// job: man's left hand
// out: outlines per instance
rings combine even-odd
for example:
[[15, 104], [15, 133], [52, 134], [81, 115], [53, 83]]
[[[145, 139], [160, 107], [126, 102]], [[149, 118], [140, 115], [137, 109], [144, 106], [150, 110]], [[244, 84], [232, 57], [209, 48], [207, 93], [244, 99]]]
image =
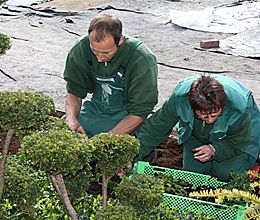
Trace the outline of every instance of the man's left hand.
[[192, 150], [194, 154], [194, 159], [196, 159], [202, 162], [206, 162], [210, 160], [211, 160], [215, 153], [215, 150], [213, 146], [211, 145], [202, 145], [202, 146], [195, 148]]

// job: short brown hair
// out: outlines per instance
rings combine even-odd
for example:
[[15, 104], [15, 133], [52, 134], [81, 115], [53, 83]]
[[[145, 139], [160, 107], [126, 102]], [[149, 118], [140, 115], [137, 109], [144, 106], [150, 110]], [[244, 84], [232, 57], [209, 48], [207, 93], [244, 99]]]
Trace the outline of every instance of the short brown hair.
[[116, 17], [112, 15], [108, 14], [101, 14], [93, 18], [91, 22], [88, 30], [88, 34], [89, 34], [93, 31], [95, 31], [95, 40], [98, 42], [102, 41], [106, 37], [109, 35], [111, 35], [114, 39], [116, 45], [118, 45], [121, 37], [122, 35], [122, 24], [120, 20]]
[[224, 90], [224, 89], [223, 85], [214, 78], [209, 76], [205, 76], [203, 75], [192, 83], [191, 88], [190, 88], [188, 97], [191, 107], [192, 108], [194, 112], [198, 111], [206, 113], [210, 113], [219, 111], [221, 109], [223, 110], [226, 104], [227, 100], [227, 96]]

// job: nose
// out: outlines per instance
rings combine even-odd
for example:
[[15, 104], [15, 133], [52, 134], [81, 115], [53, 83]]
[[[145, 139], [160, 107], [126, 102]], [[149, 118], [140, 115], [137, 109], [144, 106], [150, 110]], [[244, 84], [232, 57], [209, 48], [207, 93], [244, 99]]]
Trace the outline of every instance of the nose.
[[103, 62], [107, 61], [107, 57], [100, 53], [95, 53], [95, 54], [97, 58], [98, 62]]
[[215, 121], [215, 117], [211, 117], [210, 114], [207, 119], [207, 123], [211, 124], [212, 123]]

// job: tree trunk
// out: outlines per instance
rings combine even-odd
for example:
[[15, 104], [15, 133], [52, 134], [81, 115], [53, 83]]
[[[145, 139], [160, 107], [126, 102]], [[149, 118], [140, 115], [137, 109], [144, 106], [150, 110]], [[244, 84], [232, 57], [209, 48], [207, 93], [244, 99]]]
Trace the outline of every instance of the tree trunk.
[[72, 219], [73, 220], [78, 220], [78, 217], [76, 212], [72, 205], [68, 196], [67, 189], [66, 191], [66, 186], [65, 186], [63, 178], [61, 174], [57, 174], [59, 175], [51, 175], [51, 179], [54, 186], [56, 190], [60, 195], [68, 213]]
[[108, 198], [107, 193], [108, 185], [109, 177], [107, 177], [106, 173], [102, 173], [102, 206], [103, 208], [107, 208], [107, 202]]
[[7, 133], [4, 145], [2, 149], [2, 155], [0, 161], [0, 199], [2, 199], [3, 192], [4, 188], [4, 182], [5, 166], [8, 154], [9, 146], [11, 142], [11, 140], [14, 134], [14, 129], [9, 129]]

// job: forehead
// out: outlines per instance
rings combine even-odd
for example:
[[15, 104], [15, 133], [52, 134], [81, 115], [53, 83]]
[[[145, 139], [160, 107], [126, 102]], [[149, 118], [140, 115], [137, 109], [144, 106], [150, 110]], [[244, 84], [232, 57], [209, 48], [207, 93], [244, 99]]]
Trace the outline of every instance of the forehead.
[[90, 45], [95, 48], [102, 49], [106, 49], [111, 48], [116, 45], [115, 44], [114, 38], [110, 35], [106, 35], [102, 40], [97, 41], [96, 34], [96, 32], [94, 31], [90, 33], [89, 37]]

